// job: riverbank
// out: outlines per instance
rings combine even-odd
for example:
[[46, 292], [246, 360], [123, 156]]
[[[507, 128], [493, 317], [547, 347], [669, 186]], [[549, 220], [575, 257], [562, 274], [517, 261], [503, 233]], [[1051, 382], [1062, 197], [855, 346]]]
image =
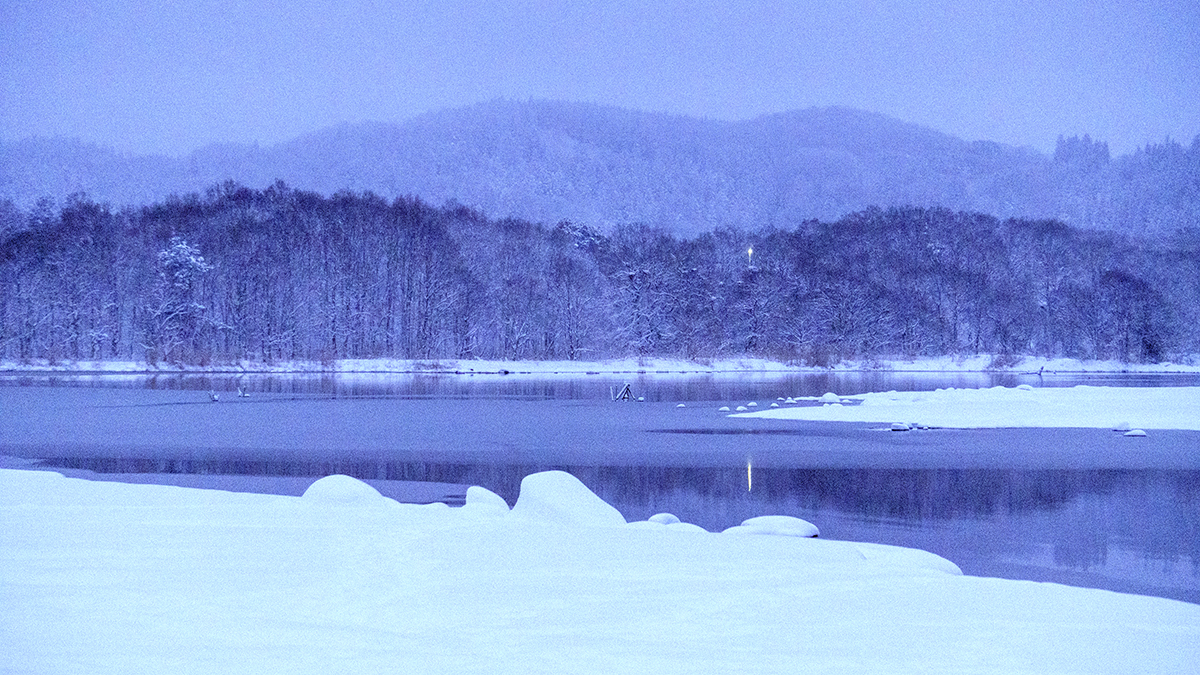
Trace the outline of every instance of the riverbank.
[[1200, 373], [1200, 355], [1194, 355], [1175, 362], [1149, 363], [1129, 363], [1120, 361], [1033, 357], [999, 357], [991, 355], [937, 357], [847, 360], [828, 366], [811, 366], [760, 358], [684, 359], [649, 357], [592, 361], [507, 361], [460, 359], [423, 360], [393, 359], [347, 359], [324, 362], [310, 361], [264, 362], [244, 361], [209, 364], [151, 364], [146, 362], [107, 360], [0, 362], [0, 372], [133, 373], [379, 373], [453, 375], [564, 375], [659, 374], [725, 374], [855, 372], [885, 371], [898, 372], [969, 372], [1036, 373]]
[[463, 507], [400, 505], [343, 476], [297, 497], [82, 481], [43, 472], [0, 470], [0, 621], [8, 666], [27, 673], [224, 672], [618, 673], [753, 672], [995, 673], [1034, 672], [1116, 673], [1189, 673], [1200, 658], [1200, 605], [1061, 585], [965, 576], [946, 559], [910, 548], [766, 534], [707, 533], [683, 526], [645, 522], [631, 524], [566, 474], [544, 474], [521, 485], [521, 495], [511, 510], [493, 494], [474, 488]]

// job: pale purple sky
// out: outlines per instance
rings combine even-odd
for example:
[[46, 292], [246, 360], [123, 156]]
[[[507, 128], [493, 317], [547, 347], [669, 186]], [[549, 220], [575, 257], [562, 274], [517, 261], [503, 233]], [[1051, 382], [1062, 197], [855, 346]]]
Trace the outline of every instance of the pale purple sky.
[[75, 137], [127, 151], [181, 155], [213, 141], [275, 143], [343, 121], [402, 121], [420, 113], [498, 98], [572, 100], [731, 120], [811, 106], [844, 105], [882, 113], [972, 140], [985, 139], [1051, 151], [1058, 135], [1090, 134], [1121, 154], [1169, 136], [1186, 144], [1200, 132], [1200, 3], [1196, 0], [936, 0], [918, 3], [895, 0], [666, 0], [525, 1], [243, 0], [1, 0], [0, 5], [0, 138], [11, 140], [33, 135]]

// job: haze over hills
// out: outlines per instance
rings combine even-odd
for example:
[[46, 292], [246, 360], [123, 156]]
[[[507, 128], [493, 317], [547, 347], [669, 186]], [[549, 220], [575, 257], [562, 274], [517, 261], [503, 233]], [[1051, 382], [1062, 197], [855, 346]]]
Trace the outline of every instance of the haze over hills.
[[1112, 159], [1105, 144], [1088, 138], [1061, 139], [1055, 156], [990, 142], [970, 142], [881, 115], [845, 108], [812, 108], [730, 123], [594, 105], [545, 101], [497, 101], [425, 114], [400, 124], [364, 123], [339, 125], [271, 147], [232, 145], [208, 146], [182, 158], [130, 156], [70, 139], [30, 139], [0, 144], [0, 196], [27, 210], [44, 196], [60, 201], [76, 191], [115, 206], [149, 204], [173, 194], [200, 192], [229, 179], [256, 188], [281, 180], [293, 187], [328, 194], [342, 190], [371, 191], [385, 197], [417, 196], [434, 205], [453, 200], [495, 216], [551, 223], [566, 220], [602, 227], [624, 222], [647, 222], [686, 236], [720, 227], [790, 226], [809, 218], [828, 220], [872, 206], [939, 206], [1001, 217], [1056, 218], [1081, 227], [1161, 234], [1200, 225], [1200, 136], [1187, 147], [1171, 141]]

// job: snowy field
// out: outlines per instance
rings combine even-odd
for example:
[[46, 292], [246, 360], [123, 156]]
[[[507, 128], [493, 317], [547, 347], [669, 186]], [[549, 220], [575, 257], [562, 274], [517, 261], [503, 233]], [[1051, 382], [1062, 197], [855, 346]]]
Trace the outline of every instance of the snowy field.
[[1056, 585], [963, 576], [950, 561], [913, 549], [806, 538], [803, 521], [767, 521], [726, 533], [706, 533], [686, 524], [630, 523], [567, 474], [552, 472], [527, 477], [512, 511], [494, 494], [473, 487], [466, 507], [400, 505], [348, 477], [323, 478], [302, 497], [239, 494], [208, 490], [82, 481], [46, 472], [2, 470], [0, 474], [0, 635], [5, 673], [800, 673], [1195, 673], [1200, 660], [1200, 605]]
[[841, 397], [832, 392], [816, 400], [822, 405], [801, 405], [811, 401], [801, 401], [759, 412], [743, 412], [740, 416], [815, 421], [894, 423], [918, 427], [981, 428], [1012, 427], [1063, 427], [1108, 428], [1136, 434], [1137, 430], [1158, 429], [1200, 430], [1200, 387], [1097, 387], [1084, 385], [1062, 388], [1038, 388], [1023, 384], [1014, 388], [996, 387], [984, 389], [940, 389], [933, 391], [872, 393]]

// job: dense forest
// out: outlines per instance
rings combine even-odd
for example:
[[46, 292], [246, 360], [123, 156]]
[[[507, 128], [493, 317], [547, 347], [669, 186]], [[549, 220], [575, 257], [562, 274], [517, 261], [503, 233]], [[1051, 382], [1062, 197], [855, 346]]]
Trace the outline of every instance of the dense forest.
[[1193, 229], [1149, 242], [1107, 232], [1074, 229], [1054, 220], [1005, 219], [935, 208], [866, 209], [829, 222], [811, 220], [747, 231], [723, 228], [686, 239], [654, 226], [627, 224], [603, 232], [566, 222], [550, 225], [496, 218], [453, 204], [435, 208], [416, 198], [385, 199], [370, 193], [341, 192], [328, 197], [276, 184], [261, 191], [228, 182], [199, 195], [176, 197], [141, 208], [118, 210], [77, 195], [60, 208], [0, 205], [0, 360], [144, 359], [149, 362], [217, 364], [243, 360], [268, 362], [383, 357], [418, 359], [592, 359], [646, 355], [699, 359], [731, 355], [757, 355], [816, 366], [842, 359], [951, 354], [1039, 355], [1155, 362], [1200, 352], [1200, 233]]

